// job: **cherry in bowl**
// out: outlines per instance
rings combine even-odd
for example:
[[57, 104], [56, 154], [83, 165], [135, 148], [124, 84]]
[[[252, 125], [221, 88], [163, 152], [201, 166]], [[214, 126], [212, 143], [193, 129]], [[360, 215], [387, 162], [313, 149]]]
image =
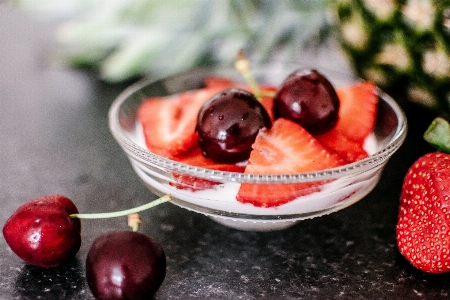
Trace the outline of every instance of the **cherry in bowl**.
[[254, 142], [258, 133], [261, 128], [271, 128], [271, 120], [266, 110], [251, 92], [242, 89], [234, 88], [229, 88], [219, 92], [202, 105], [198, 114], [196, 129], [198, 136], [198, 143], [205, 156], [210, 158], [217, 162], [232, 163], [239, 162], [248, 159]]
[[275, 118], [285, 118], [293, 121], [301, 125], [310, 132], [323, 132], [333, 127], [337, 123], [339, 108], [339, 99], [334, 87], [328, 79], [316, 70], [312, 69], [298, 69], [289, 75], [278, 88], [273, 100], [273, 111]]

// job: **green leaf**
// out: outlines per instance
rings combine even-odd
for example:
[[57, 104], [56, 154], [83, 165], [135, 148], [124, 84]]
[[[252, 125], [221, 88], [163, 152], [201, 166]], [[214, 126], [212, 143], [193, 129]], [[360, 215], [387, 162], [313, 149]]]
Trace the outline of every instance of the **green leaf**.
[[209, 0], [67, 0], [16, 0], [17, 6], [26, 11], [46, 18], [51, 16], [62, 21], [56, 36], [59, 61], [77, 66], [90, 66], [99, 71], [99, 76], [107, 81], [114, 82], [122, 81], [134, 76], [166, 76], [194, 67], [209, 65], [228, 65], [232, 64], [238, 50], [244, 49], [251, 60], [257, 64], [263, 64], [280, 57], [286, 62], [292, 62], [300, 58], [304, 46], [310, 44], [318, 35], [326, 24], [326, 11], [330, 0], [300, 0], [292, 1], [254, 0], [250, 1], [230, 0], [213, 1]]
[[447, 153], [450, 153], [450, 125], [448, 121], [440, 117], [436, 117], [432, 122], [424, 134], [424, 139], [439, 151]]

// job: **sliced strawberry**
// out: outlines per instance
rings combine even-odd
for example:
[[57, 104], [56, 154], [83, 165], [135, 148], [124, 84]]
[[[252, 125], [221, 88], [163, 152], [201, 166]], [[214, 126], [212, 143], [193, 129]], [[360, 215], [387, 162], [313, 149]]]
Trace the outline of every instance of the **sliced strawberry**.
[[[322, 170], [339, 166], [345, 164], [344, 160], [335, 153], [322, 146], [318, 141], [301, 126], [291, 121], [282, 118], [276, 120], [270, 130], [262, 129], [258, 135], [254, 144], [245, 173], [250, 174], [291, 174]], [[263, 207], [269, 207], [281, 205], [296, 198], [319, 190], [322, 182], [312, 182], [308, 183], [286, 184], [254, 184], [246, 183], [242, 184], [237, 196], [237, 200], [244, 203], [250, 203], [256, 206]]]
[[[194, 166], [216, 170], [234, 172], [244, 172], [245, 166], [232, 164], [224, 164], [218, 163], [210, 159], [206, 158], [202, 155], [201, 150], [198, 146], [196, 146], [190, 150], [182, 155], [172, 158], [179, 162]], [[180, 189], [188, 189], [194, 191], [206, 189], [211, 188], [220, 183], [220, 182], [213, 181], [189, 175], [186, 175], [178, 173], [174, 173], [173, 175], [176, 182], [173, 185]]]
[[378, 98], [376, 94], [376, 86], [369, 82], [365, 82], [336, 90], [340, 101], [339, 118], [335, 127], [324, 133], [313, 135], [326, 147], [333, 150], [349, 163], [366, 158], [368, 155], [363, 146], [364, 142], [367, 137], [373, 130], [375, 125], [377, 109], [377, 104]]
[[142, 124], [147, 148], [154, 153], [169, 158], [179, 155], [189, 150], [197, 144], [197, 137], [195, 133], [196, 120], [198, 112], [202, 104], [208, 100], [211, 96], [220, 91], [220, 88], [208, 88], [184, 92], [174, 96], [155, 98], [151, 98], [142, 103], [138, 111], [138, 118]]
[[333, 129], [339, 132], [362, 145], [367, 136], [373, 131], [375, 125], [377, 110], [378, 97], [376, 93], [376, 86], [370, 82], [363, 82], [345, 88], [341, 88], [336, 90], [340, 101], [339, 116], [338, 122]]
[[224, 171], [235, 172], [244, 172], [245, 166], [233, 164], [218, 163], [208, 158], [204, 157], [199, 146], [197, 145], [188, 151], [179, 156], [173, 157], [173, 160], [190, 165], [198, 167]]
[[359, 142], [354, 141], [349, 139], [349, 138], [338, 131], [331, 130], [321, 134], [315, 136], [321, 144], [337, 153], [338, 155], [349, 163], [351, 163], [368, 157], [368, 154]]
[[178, 95], [170, 98], [152, 98], [147, 100], [139, 107], [138, 114], [138, 118], [143, 126], [143, 130], [147, 147], [152, 152], [159, 155], [170, 158], [174, 155], [182, 153], [196, 144], [195, 127], [195, 119], [192, 119], [190, 115], [186, 113], [185, 108], [181, 107]]
[[[198, 112], [203, 104], [215, 94], [223, 89], [219, 87], [211, 88], [200, 89], [191, 91], [187, 91], [179, 94], [179, 106], [187, 110], [185, 111], [191, 113], [190, 117], [195, 120], [196, 123]], [[194, 128], [195, 131], [195, 124]]]

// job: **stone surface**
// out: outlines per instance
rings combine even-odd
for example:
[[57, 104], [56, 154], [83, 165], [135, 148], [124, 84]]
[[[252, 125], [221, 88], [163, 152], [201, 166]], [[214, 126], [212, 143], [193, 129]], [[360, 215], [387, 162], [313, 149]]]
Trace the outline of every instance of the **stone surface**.
[[[302, 222], [284, 231], [263, 233], [238, 231], [220, 225], [202, 215], [186, 211], [171, 204], [166, 204], [141, 214], [143, 221], [142, 231], [153, 236], [164, 247], [167, 257], [167, 277], [155, 299], [445, 299], [449, 298], [450, 274], [429, 275], [412, 268], [399, 253], [395, 244], [395, 226], [402, 179], [408, 167], [422, 154], [431, 150], [420, 137], [434, 115], [414, 106], [406, 110], [410, 123], [410, 130], [404, 145], [388, 164], [378, 186], [365, 198], [351, 207], [328, 216]], [[60, 193], [72, 198], [81, 212], [98, 212], [118, 210], [140, 205], [156, 197], [148, 191], [133, 172], [125, 155], [113, 139], [107, 126], [107, 112], [112, 101], [125, 86], [101, 83], [93, 75], [80, 71], [53, 67], [49, 62], [53, 25], [39, 22], [4, 5], [0, 5], [0, 223], [4, 224], [9, 215], [23, 202], [43, 194]], [[90, 244], [100, 233], [115, 229], [127, 229], [126, 220], [119, 218], [106, 220], [83, 220], [82, 225], [82, 247], [76, 258], [67, 265], [52, 269], [44, 269], [26, 265], [10, 251], [2, 236], [0, 240], [0, 299], [94, 299], [87, 286], [84, 271], [84, 263]]]

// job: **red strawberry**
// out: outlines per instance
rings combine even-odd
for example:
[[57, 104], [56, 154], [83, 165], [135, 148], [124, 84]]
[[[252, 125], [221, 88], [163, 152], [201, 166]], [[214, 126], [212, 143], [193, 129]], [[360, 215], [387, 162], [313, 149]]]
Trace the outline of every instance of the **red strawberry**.
[[[179, 162], [194, 166], [216, 170], [226, 171], [233, 172], [243, 172], [246, 166], [231, 164], [224, 164], [218, 163], [210, 159], [206, 158], [202, 155], [201, 150], [198, 146], [196, 146], [190, 150], [182, 155], [172, 158]], [[218, 182], [196, 177], [194, 176], [186, 175], [175, 173], [173, 175], [176, 182], [174, 185], [180, 189], [188, 189], [193, 191], [206, 189], [211, 188], [220, 183]]]
[[340, 101], [339, 118], [337, 123], [333, 130], [339, 131], [350, 139], [363, 144], [365, 139], [374, 129], [377, 111], [378, 97], [376, 93], [376, 86], [370, 82], [363, 82], [345, 88], [337, 89], [337, 93]]
[[[262, 129], [258, 135], [254, 144], [245, 173], [250, 174], [290, 174], [321, 170], [339, 166], [344, 164], [344, 161], [336, 154], [328, 150], [324, 147], [300, 125], [285, 119], [276, 119], [271, 130]], [[309, 194], [320, 189], [320, 182], [310, 182], [312, 183], [288, 184], [242, 184], [237, 196], [238, 201], [245, 203], [250, 203], [256, 206], [266, 207], [277, 206], [283, 204], [303, 195]]]
[[378, 98], [376, 94], [376, 87], [370, 82], [363, 82], [358, 84], [336, 90], [340, 101], [339, 117], [337, 123], [333, 128], [326, 132], [314, 135], [324, 146], [333, 150], [350, 163], [367, 157], [368, 155], [363, 148], [364, 141], [374, 128], [376, 119], [377, 107]]
[[445, 119], [436, 118], [425, 132], [424, 139], [440, 152], [428, 153], [417, 160], [410, 168], [405, 176], [401, 195], [399, 215], [396, 230], [397, 244], [400, 251], [416, 268], [431, 273], [439, 273], [450, 272], [450, 154], [449, 140], [450, 136], [450, 125]]
[[170, 158], [189, 150], [197, 144], [197, 137], [195, 133], [196, 120], [198, 112], [202, 104], [208, 100], [211, 96], [220, 91], [220, 88], [208, 88], [185, 92], [175, 96], [156, 98], [151, 98], [142, 103], [138, 111], [138, 118], [142, 124], [147, 147], [152, 152], [165, 157]]
[[425, 155], [417, 160], [405, 176], [400, 202], [400, 207], [398, 221], [396, 229], [397, 243], [400, 252], [418, 269], [431, 273], [450, 272], [450, 155], [438, 152], [434, 152]]
[[323, 145], [330, 149], [331, 149], [344, 159], [349, 163], [357, 161], [369, 156], [360, 143], [349, 139], [349, 138], [340, 132], [335, 130], [331, 130], [315, 136]]

